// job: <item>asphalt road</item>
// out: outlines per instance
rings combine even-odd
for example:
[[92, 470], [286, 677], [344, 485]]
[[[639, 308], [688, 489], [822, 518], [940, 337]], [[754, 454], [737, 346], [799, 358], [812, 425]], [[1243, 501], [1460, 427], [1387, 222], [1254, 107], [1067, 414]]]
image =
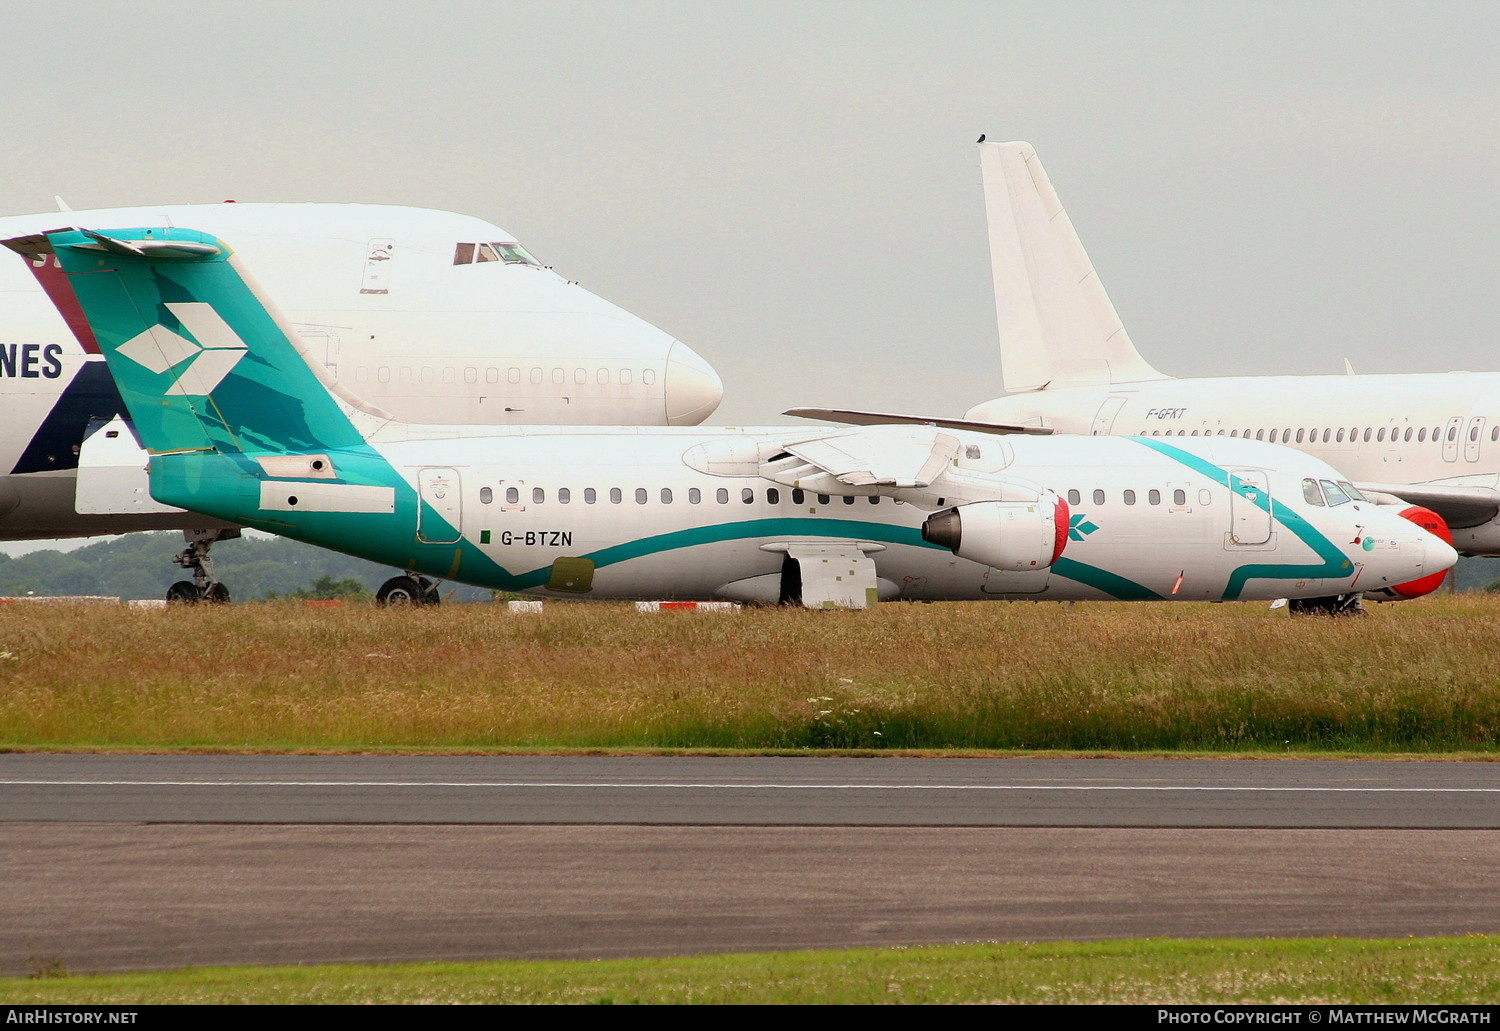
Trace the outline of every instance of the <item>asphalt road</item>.
[[19, 974], [55, 959], [75, 971], [220, 964], [499, 957], [588, 957], [958, 941], [1183, 936], [1500, 934], [1500, 764], [1137, 760], [764, 759], [541, 757], [152, 757], [0, 755], [0, 970]]

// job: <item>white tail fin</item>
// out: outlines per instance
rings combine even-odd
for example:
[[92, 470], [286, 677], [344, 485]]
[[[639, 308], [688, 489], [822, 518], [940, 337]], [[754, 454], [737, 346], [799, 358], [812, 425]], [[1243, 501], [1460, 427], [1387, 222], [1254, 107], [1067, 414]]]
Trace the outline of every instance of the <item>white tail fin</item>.
[[1031, 145], [1023, 142], [979, 143], [1005, 386], [1010, 393], [1061, 387], [1100, 385], [1168, 378], [1148, 364], [1135, 349], [1086, 254]]

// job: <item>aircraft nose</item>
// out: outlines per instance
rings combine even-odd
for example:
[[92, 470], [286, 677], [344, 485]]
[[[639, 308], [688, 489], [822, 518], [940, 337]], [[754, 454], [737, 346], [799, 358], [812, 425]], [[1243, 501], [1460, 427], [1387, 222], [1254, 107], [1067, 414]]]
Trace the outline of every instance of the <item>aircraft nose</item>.
[[721, 379], [709, 363], [685, 344], [676, 341], [669, 352], [664, 381], [665, 418], [669, 426], [696, 425], [701, 423], [715, 411], [722, 399], [723, 387]]

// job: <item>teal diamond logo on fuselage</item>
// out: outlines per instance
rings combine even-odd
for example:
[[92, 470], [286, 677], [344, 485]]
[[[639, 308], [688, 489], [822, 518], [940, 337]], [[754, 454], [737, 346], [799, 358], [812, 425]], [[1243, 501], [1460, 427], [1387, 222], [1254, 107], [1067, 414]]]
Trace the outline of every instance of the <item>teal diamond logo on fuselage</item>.
[[1070, 515], [1068, 538], [1073, 541], [1081, 541], [1088, 535], [1098, 530], [1098, 526], [1087, 519], [1085, 515], [1079, 513]]

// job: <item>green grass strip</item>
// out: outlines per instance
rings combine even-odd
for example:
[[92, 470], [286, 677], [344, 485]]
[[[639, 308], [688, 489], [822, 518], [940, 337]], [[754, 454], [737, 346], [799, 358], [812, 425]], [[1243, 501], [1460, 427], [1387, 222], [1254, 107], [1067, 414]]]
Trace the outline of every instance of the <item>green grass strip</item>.
[[1170, 940], [981, 944], [588, 961], [508, 961], [254, 968], [206, 968], [154, 973], [72, 976], [39, 958], [32, 978], [0, 981], [0, 1003], [139, 1004], [809, 1004], [1017, 1003], [1026, 1004], [1491, 1004], [1500, 999], [1500, 938], [1473, 935], [1465, 938]]

